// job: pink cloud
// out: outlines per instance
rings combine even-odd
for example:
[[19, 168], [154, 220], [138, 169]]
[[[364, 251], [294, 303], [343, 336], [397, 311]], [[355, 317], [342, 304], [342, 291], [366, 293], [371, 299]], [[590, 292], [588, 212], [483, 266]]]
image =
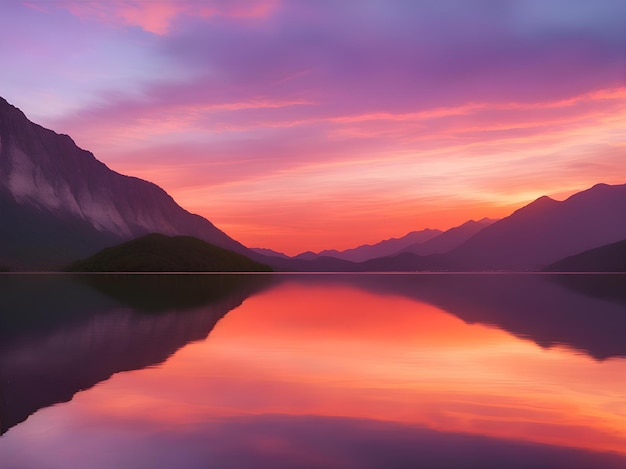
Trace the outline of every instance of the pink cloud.
[[165, 35], [169, 33], [175, 20], [182, 16], [194, 16], [204, 18], [219, 16], [239, 18], [265, 18], [278, 6], [279, 0], [208, 0], [201, 2], [178, 0], [165, 0], [156, 2], [111, 0], [106, 2], [86, 1], [70, 1], [61, 1], [58, 5], [66, 9], [73, 14], [82, 18], [92, 18], [105, 23], [126, 26], [140, 26], [143, 30], [159, 35]]
[[[149, 179], [165, 187], [185, 208], [204, 215], [245, 244], [270, 247], [294, 254], [307, 249], [346, 248], [424, 228], [447, 228], [471, 218], [507, 216], [513, 209], [542, 195], [583, 189], [599, 181], [617, 183], [626, 169], [623, 153], [624, 123], [626, 119], [626, 91], [612, 88], [560, 99], [531, 102], [474, 102], [411, 112], [374, 112], [359, 114], [341, 114], [341, 108], [300, 99], [260, 97], [237, 101], [202, 101], [186, 104], [166, 100], [111, 103], [107, 106], [86, 111], [63, 125], [92, 143], [87, 146], [116, 170]], [[596, 163], [592, 171], [582, 163]]]
[[[5, 27], [3, 43], [19, 46], [6, 70], [25, 70], [39, 88], [16, 81], [30, 102], [39, 101], [41, 113], [53, 116], [39, 123], [69, 135], [112, 168], [158, 182], [186, 207], [203, 214], [245, 243], [292, 249], [348, 247], [428, 226], [444, 228], [473, 217], [497, 216], [544, 193], [564, 193], [600, 182], [615, 182], [626, 170], [626, 159], [616, 157], [626, 136], [626, 91], [623, 86], [623, 28], [615, 20], [624, 10], [615, 1], [615, 14], [583, 24], [566, 24], [554, 17], [546, 31], [544, 18], [528, 17], [519, 0], [504, 3], [497, 13], [484, 2], [471, 6], [460, 0], [453, 9], [436, 9], [433, 2], [285, 2], [266, 0], [236, 1], [64, 1], [48, 4], [49, 16], [22, 6], [18, 13], [38, 21], [23, 35], [21, 25]], [[42, 90], [63, 90], [59, 96], [44, 100]], [[71, 108], [58, 98], [72, 95]], [[20, 42], [24, 37], [41, 51]]]

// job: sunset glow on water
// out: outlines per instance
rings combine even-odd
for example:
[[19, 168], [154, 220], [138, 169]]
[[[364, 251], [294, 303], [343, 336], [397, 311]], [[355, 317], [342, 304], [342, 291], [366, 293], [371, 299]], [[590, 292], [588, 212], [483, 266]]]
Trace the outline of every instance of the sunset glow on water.
[[[120, 373], [86, 391], [77, 393], [71, 401], [38, 411], [25, 422], [9, 430], [0, 440], [0, 448], [8, 467], [167, 467], [177, 457], [181, 468], [211, 460], [218, 467], [232, 467], [257, 459], [261, 467], [287, 467], [296, 455], [312, 467], [352, 467], [359, 464], [360, 444], [382, 449], [411, 440], [415, 447], [404, 462], [422, 453], [425, 442], [433, 440], [437, 450], [426, 459], [445, 463], [448, 451], [469, 463], [481, 460], [487, 467], [511, 456], [501, 448], [523, 448], [529, 458], [547, 451], [557, 461], [596, 461], [597, 467], [620, 467], [606, 461], [626, 461], [626, 361], [622, 356], [598, 360], [568, 344], [545, 348], [492, 325], [467, 322], [435, 305], [399, 294], [372, 291], [359, 277], [286, 276], [249, 298], [218, 321], [207, 338], [189, 343], [157, 366]], [[468, 454], [458, 438], [473, 441], [477, 454]], [[310, 430], [326, 436], [311, 440]], [[405, 467], [390, 461], [390, 467]]]
[[626, 458], [626, 0], [19, 0], [0, 3], [0, 469], [625, 469]]

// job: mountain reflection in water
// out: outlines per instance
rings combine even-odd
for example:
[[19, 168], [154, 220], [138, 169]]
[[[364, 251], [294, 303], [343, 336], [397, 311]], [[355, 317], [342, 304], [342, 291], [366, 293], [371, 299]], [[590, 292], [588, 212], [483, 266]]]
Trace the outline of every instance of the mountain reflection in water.
[[626, 462], [626, 354], [625, 276], [488, 275], [277, 275], [0, 276], [0, 411], [2, 468], [119, 467], [400, 467], [623, 468]]
[[205, 339], [218, 320], [252, 294], [265, 286], [269, 280], [261, 276], [134, 275], [38, 276], [0, 276], [0, 411], [0, 429], [2, 434], [40, 408], [70, 400], [76, 392], [87, 389], [118, 372], [144, 368], [163, 362], [178, 349], [191, 342]]

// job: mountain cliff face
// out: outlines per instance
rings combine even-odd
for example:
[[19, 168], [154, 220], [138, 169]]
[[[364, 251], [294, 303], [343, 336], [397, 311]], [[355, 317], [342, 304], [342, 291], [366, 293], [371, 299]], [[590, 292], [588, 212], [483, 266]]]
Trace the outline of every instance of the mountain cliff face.
[[29, 121], [21, 111], [0, 98], [0, 243], [0, 264], [19, 267], [52, 267], [91, 254], [104, 247], [153, 232], [171, 235], [185, 235], [194, 236], [221, 247], [247, 254], [247, 249], [218, 229], [207, 220], [184, 210], [163, 190], [150, 182], [116, 173], [95, 158], [93, 154], [78, 147], [69, 136], [57, 134]]

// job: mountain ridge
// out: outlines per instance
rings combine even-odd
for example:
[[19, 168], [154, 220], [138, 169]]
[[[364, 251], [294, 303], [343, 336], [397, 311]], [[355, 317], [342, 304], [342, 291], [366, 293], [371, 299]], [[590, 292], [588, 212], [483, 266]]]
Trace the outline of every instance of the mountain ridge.
[[22, 111], [0, 98], [0, 206], [10, 221], [0, 226], [0, 264], [19, 267], [58, 267], [63, 264], [94, 253], [98, 250], [152, 232], [158, 232], [169, 235], [185, 235], [197, 237], [212, 244], [244, 254], [250, 254], [247, 248], [221, 231], [209, 221], [180, 207], [169, 194], [155, 184], [135, 177], [123, 175], [110, 169], [90, 152], [79, 148], [69, 136], [56, 133], [30, 121]]
[[437, 236], [424, 242], [414, 244], [402, 250], [401, 252], [409, 252], [420, 255], [441, 254], [448, 252], [462, 244], [484, 228], [497, 221], [486, 218], [477, 221], [470, 220], [458, 226], [448, 229]]
[[543, 270], [547, 272], [626, 272], [626, 239], [617, 242], [590, 249], [563, 259], [547, 266]]
[[455, 269], [464, 270], [509, 270], [540, 270], [547, 265], [566, 257], [589, 249], [621, 240], [626, 238], [626, 184], [618, 185], [611, 185], [600, 183], [577, 193], [562, 201], [557, 201], [546, 196], [541, 197], [504, 218], [483, 229], [460, 246], [445, 255], [447, 260]]
[[336, 250], [324, 250], [317, 253], [310, 251], [303, 252], [295, 256], [294, 259], [307, 260], [313, 260], [319, 257], [331, 257], [357, 263], [366, 261], [372, 259], [396, 254], [408, 246], [418, 243], [425, 242], [442, 234], [442, 230], [427, 228], [426, 229], [410, 232], [403, 236], [396, 238], [395, 237], [382, 240], [374, 244], [365, 244], [340, 251]]

